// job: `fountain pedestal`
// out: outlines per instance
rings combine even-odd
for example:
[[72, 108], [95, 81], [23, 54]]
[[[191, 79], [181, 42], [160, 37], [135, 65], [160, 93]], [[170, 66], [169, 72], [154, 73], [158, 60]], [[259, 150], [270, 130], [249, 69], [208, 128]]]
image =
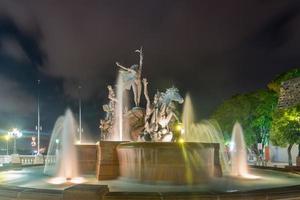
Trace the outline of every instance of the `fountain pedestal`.
[[81, 184], [77, 185], [70, 187], [63, 191], [63, 200], [80, 200], [84, 199], [91, 200], [96, 200], [103, 199], [103, 196], [110, 191], [109, 190], [107, 186], [108, 185], [94, 185], [84, 184]]
[[78, 165], [80, 174], [95, 174], [96, 170], [96, 163], [97, 145], [95, 144], [76, 144], [76, 147], [78, 159]]
[[114, 179], [118, 178], [119, 174], [119, 162], [117, 153], [116, 149], [118, 145], [125, 141], [100, 141], [98, 146], [97, 147], [97, 159], [96, 168], [97, 166], [96, 173], [97, 171], [96, 176], [98, 180], [105, 180]]

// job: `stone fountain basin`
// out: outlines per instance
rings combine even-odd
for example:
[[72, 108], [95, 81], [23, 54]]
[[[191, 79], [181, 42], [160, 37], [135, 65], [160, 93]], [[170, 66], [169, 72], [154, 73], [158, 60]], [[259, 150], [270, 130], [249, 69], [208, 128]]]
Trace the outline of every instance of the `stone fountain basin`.
[[166, 142], [128, 142], [126, 143], [122, 143], [117, 146], [120, 174], [121, 177], [126, 179], [141, 182], [151, 183], [184, 184], [197, 184], [205, 182], [214, 177], [218, 177], [222, 176], [222, 173], [219, 156], [219, 143], [206, 143], [186, 142], [182, 143]]

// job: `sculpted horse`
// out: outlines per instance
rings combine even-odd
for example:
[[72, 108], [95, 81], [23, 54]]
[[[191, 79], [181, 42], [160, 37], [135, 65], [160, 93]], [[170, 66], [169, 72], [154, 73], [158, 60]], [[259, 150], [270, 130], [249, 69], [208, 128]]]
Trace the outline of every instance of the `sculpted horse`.
[[158, 104], [159, 112], [158, 110], [158, 115], [156, 118], [157, 130], [154, 131], [155, 137], [154, 135], [154, 140], [164, 141], [164, 138], [168, 137], [172, 139], [172, 135], [170, 135], [170, 126], [172, 122], [177, 121], [179, 120], [175, 112], [176, 108], [175, 103], [177, 103], [182, 104], [184, 101], [183, 97], [179, 94], [179, 90], [177, 88], [173, 87], [168, 89], [164, 93], [160, 93]]
[[[178, 119], [175, 113], [174, 114], [175, 109], [175, 105], [174, 103], [176, 102], [180, 104], [182, 104], [184, 101], [183, 97], [179, 94], [179, 90], [177, 88], [173, 87], [168, 89], [167, 89], [165, 93], [161, 93], [160, 108], [159, 115], [160, 120], [164, 119], [164, 123], [165, 124], [169, 124], [170, 121], [172, 117], [173, 116]], [[166, 120], [167, 118], [167, 121], [165, 121]]]

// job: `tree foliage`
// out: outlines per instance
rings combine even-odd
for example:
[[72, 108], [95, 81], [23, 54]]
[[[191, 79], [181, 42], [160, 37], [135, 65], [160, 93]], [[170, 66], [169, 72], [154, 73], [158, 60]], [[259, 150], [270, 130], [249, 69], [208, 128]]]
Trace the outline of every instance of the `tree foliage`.
[[[248, 123], [250, 115], [249, 114], [251, 111], [251, 104], [247, 95], [246, 95], [240, 94], [242, 95], [236, 95], [229, 99], [223, 102], [216, 110], [211, 117], [212, 118], [218, 121], [219, 124], [225, 136], [225, 138], [230, 138], [232, 129], [235, 122], [238, 121], [245, 127], [250, 127], [248, 126], [244, 126]], [[246, 141], [251, 141], [252, 139], [250, 138], [246, 138]], [[247, 132], [251, 132], [253, 130], [249, 129], [251, 130], [247, 130]]]
[[269, 138], [271, 126], [272, 124], [272, 115], [276, 108], [278, 99], [277, 95], [273, 92], [268, 90], [268, 91], [264, 90], [260, 90], [254, 93], [253, 94], [253, 95], [255, 99], [255, 108], [252, 113], [252, 120], [250, 123], [251, 127], [255, 130], [255, 134], [256, 142], [261, 144], [262, 142], [263, 146], [268, 145]]
[[[300, 68], [295, 68], [276, 77], [273, 81], [268, 84], [268, 90], [260, 90], [250, 93], [236, 95], [222, 103], [215, 111], [211, 117], [216, 120], [217, 120], [225, 135], [228, 139], [231, 135], [233, 125], [237, 120], [242, 124], [244, 131], [245, 139], [248, 146], [252, 146], [252, 150], [257, 150], [257, 143], [262, 143], [263, 145], [268, 145], [269, 139], [274, 145], [285, 146], [289, 145], [288, 149], [290, 165], [291, 163], [291, 155], [290, 151], [293, 144], [300, 144], [300, 115], [300, 106], [281, 110], [277, 109], [278, 98], [282, 82], [286, 81], [293, 78], [300, 77]], [[300, 155], [300, 145], [299, 147], [299, 157]]]
[[[273, 121], [271, 131], [271, 135], [270, 140], [271, 140], [273, 144], [284, 147], [288, 145], [288, 155], [289, 165], [292, 165], [292, 159], [291, 150], [293, 145], [296, 144], [300, 144], [300, 105], [296, 106], [284, 109], [277, 109], [273, 116]], [[299, 148], [299, 155], [300, 153], [300, 146]]]
[[273, 121], [271, 131], [271, 136], [270, 138], [273, 144], [284, 147], [290, 144], [296, 144], [300, 143], [300, 134], [299, 136], [300, 130], [300, 105], [293, 107], [284, 109], [280, 109], [275, 112], [273, 116]]
[[259, 90], [252, 93], [236, 95], [231, 98], [227, 100], [216, 109], [212, 116], [213, 119], [217, 120], [225, 135], [230, 136], [231, 134], [232, 128], [235, 122], [238, 121], [242, 124], [244, 131], [245, 139], [248, 146], [252, 145], [255, 149], [257, 143], [261, 143], [266, 144], [268, 140], [270, 130], [272, 121], [272, 113], [276, 107], [277, 101], [277, 94], [269, 90]]

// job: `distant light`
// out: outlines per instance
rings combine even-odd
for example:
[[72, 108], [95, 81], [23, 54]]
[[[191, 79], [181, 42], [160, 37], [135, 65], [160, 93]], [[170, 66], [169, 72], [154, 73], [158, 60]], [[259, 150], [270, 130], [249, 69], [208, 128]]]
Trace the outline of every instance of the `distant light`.
[[76, 144], [81, 144], [81, 141], [79, 140], [77, 140]]
[[59, 139], [56, 139], [55, 142], [57, 144], [59, 144]]
[[183, 125], [180, 123], [178, 123], [175, 128], [177, 132], [180, 132], [182, 134], [186, 133], [185, 132]]
[[180, 123], [176, 125], [176, 129], [177, 131], [181, 131], [182, 127], [183, 129], [182, 123], [181, 125]]
[[234, 142], [230, 142], [229, 145], [229, 149], [231, 152], [234, 151], [235, 147], [235, 143]]
[[12, 128], [14, 129], [10, 132], [8, 132], [8, 135], [12, 137], [19, 137], [17, 138], [22, 137], [22, 132], [21, 132], [16, 128]]
[[177, 141], [182, 144], [185, 142], [183, 138], [181, 138]]
[[10, 136], [9, 135], [5, 135], [5, 140], [7, 140], [7, 142], [10, 138]]

